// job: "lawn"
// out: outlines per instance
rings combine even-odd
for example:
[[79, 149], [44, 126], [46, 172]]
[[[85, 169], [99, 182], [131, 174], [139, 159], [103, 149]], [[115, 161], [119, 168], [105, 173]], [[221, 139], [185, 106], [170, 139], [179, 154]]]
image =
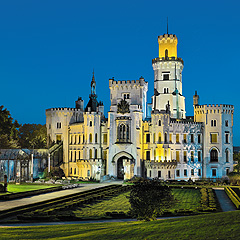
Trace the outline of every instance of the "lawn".
[[149, 222], [141, 222], [143, 221], [118, 223], [119, 222], [105, 223], [75, 224], [71, 225], [38, 226], [28, 227], [20, 227], [0, 228], [0, 239], [12, 239], [10, 240], [18, 239], [64, 239], [92, 239], [90, 240], [99, 239], [139, 239], [188, 239], [200, 240], [205, 239], [239, 239], [240, 233], [240, 211], [235, 211], [233, 212], [218, 213], [201, 215], [179, 218], [175, 219], [161, 220]]
[[[86, 204], [81, 208], [77, 208], [74, 212], [73, 210], [74, 214], [78, 217], [95, 218], [103, 217], [105, 216], [105, 212], [112, 212], [114, 211], [119, 212], [121, 211], [126, 213], [128, 212], [130, 208], [130, 204], [128, 199], [127, 196], [129, 196], [129, 192], [127, 192], [103, 201], [99, 201], [91, 204]], [[169, 211], [173, 212], [176, 210], [180, 210], [186, 209], [190, 210], [197, 211], [197, 208], [201, 206], [200, 201], [201, 195], [199, 190], [191, 189], [172, 189], [173, 194], [176, 201], [175, 205]]]
[[[30, 191], [35, 190], [43, 189], [47, 188], [56, 187], [56, 185], [51, 185], [39, 184], [23, 183], [20, 185], [12, 184], [8, 184], [7, 189], [9, 194], [10, 193], [14, 193]], [[7, 194], [5, 193], [0, 193], [1, 195], [3, 194]]]

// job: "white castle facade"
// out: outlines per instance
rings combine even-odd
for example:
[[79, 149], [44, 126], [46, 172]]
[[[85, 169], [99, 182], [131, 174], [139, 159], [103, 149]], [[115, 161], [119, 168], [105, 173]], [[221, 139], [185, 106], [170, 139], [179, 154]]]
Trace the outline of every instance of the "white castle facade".
[[154, 93], [151, 104], [147, 104], [148, 83], [142, 77], [138, 80], [124, 81], [109, 80], [111, 106], [106, 119], [104, 115], [104, 107], [102, 102], [98, 102], [96, 92], [96, 84], [94, 74], [92, 78], [90, 100], [84, 109], [84, 101], [79, 97], [74, 108], [52, 108], [46, 110], [46, 123], [49, 140], [62, 144], [63, 150], [63, 160], [61, 167], [64, 171], [66, 176], [85, 179], [91, 177], [99, 180], [105, 175], [113, 176], [119, 179], [129, 179], [135, 176], [140, 176], [153, 178], [157, 177], [164, 180], [195, 180], [203, 178], [224, 178], [233, 168], [233, 117], [234, 107], [230, 105], [199, 105], [199, 97], [196, 92], [194, 96], [194, 117], [186, 117], [185, 104], [185, 98], [182, 93], [182, 80], [183, 60], [177, 57], [177, 36], [170, 34], [165, 34], [158, 37], [159, 47], [159, 57], [152, 60], [152, 64], [154, 72]]

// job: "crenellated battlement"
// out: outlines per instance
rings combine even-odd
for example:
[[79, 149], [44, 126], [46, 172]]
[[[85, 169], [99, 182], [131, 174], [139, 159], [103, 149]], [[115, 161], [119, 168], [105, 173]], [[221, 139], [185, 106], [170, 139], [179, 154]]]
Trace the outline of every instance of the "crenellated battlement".
[[234, 107], [233, 105], [225, 104], [206, 104], [204, 105], [196, 105], [194, 106], [194, 110], [195, 114], [204, 114], [211, 113], [209, 114], [224, 113], [229, 114], [233, 113], [234, 109]]
[[146, 83], [147, 85], [147, 83], [143, 77], [140, 77], [139, 80], [119, 80], [109, 79], [109, 87], [125, 86], [132, 86], [132, 87], [137, 85], [138, 86], [144, 86]]
[[82, 110], [77, 108], [63, 107], [57, 107], [59, 108], [54, 108], [46, 109], [46, 112], [51, 112], [49, 111], [53, 112], [64, 111], [79, 112], [79, 113], [84, 111], [82, 111]]
[[174, 120], [170, 120], [170, 124], [179, 124], [190, 125], [193, 126], [191, 125], [200, 126], [203, 124], [201, 122], [197, 122], [187, 121], [182, 121], [176, 120], [178, 121]]
[[169, 41], [170, 42], [175, 42], [176, 41], [177, 42], [178, 41], [176, 35], [174, 34], [166, 34], [158, 36], [158, 42], [165, 43]]
[[160, 57], [152, 59], [152, 64], [160, 62], [168, 62], [172, 61], [181, 62], [183, 64], [184, 64], [184, 60], [183, 62], [182, 58], [178, 57], [177, 58], [175, 57]]

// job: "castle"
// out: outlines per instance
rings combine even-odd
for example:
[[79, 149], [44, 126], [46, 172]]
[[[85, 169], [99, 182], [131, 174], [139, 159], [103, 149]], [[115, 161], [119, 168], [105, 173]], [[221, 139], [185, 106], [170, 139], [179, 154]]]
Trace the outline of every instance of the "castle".
[[177, 56], [177, 46], [178, 40], [175, 34], [165, 34], [158, 37], [159, 49], [159, 57], [152, 60], [152, 64], [154, 72], [154, 93], [151, 104], [147, 104], [148, 84], [142, 76], [139, 80], [117, 81], [110, 78], [109, 83], [111, 104], [107, 119], [104, 115], [104, 104], [97, 100], [96, 89], [96, 84], [94, 72], [91, 83], [91, 92], [88, 103], [84, 109], [84, 101], [79, 97], [74, 108], [52, 108], [46, 110], [46, 120], [47, 132], [49, 140], [63, 145], [63, 158], [61, 166], [66, 176], [70, 177], [87, 179], [91, 177], [99, 180], [106, 175], [125, 180], [137, 176], [170, 180], [195, 180], [205, 178], [224, 178], [233, 168], [233, 117], [234, 107], [230, 105], [199, 105], [199, 97], [196, 92], [193, 97], [194, 117], [187, 117], [185, 109], [185, 98], [182, 93], [182, 82], [183, 60]]

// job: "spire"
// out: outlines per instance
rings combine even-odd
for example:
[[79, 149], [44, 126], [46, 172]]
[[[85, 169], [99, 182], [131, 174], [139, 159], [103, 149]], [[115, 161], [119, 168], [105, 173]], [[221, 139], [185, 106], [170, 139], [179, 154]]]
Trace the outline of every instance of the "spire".
[[167, 18], [167, 35], [168, 33], [168, 16]]
[[96, 83], [94, 73], [94, 68], [93, 70], [93, 74], [91, 84], [91, 94], [94, 95], [96, 94]]

